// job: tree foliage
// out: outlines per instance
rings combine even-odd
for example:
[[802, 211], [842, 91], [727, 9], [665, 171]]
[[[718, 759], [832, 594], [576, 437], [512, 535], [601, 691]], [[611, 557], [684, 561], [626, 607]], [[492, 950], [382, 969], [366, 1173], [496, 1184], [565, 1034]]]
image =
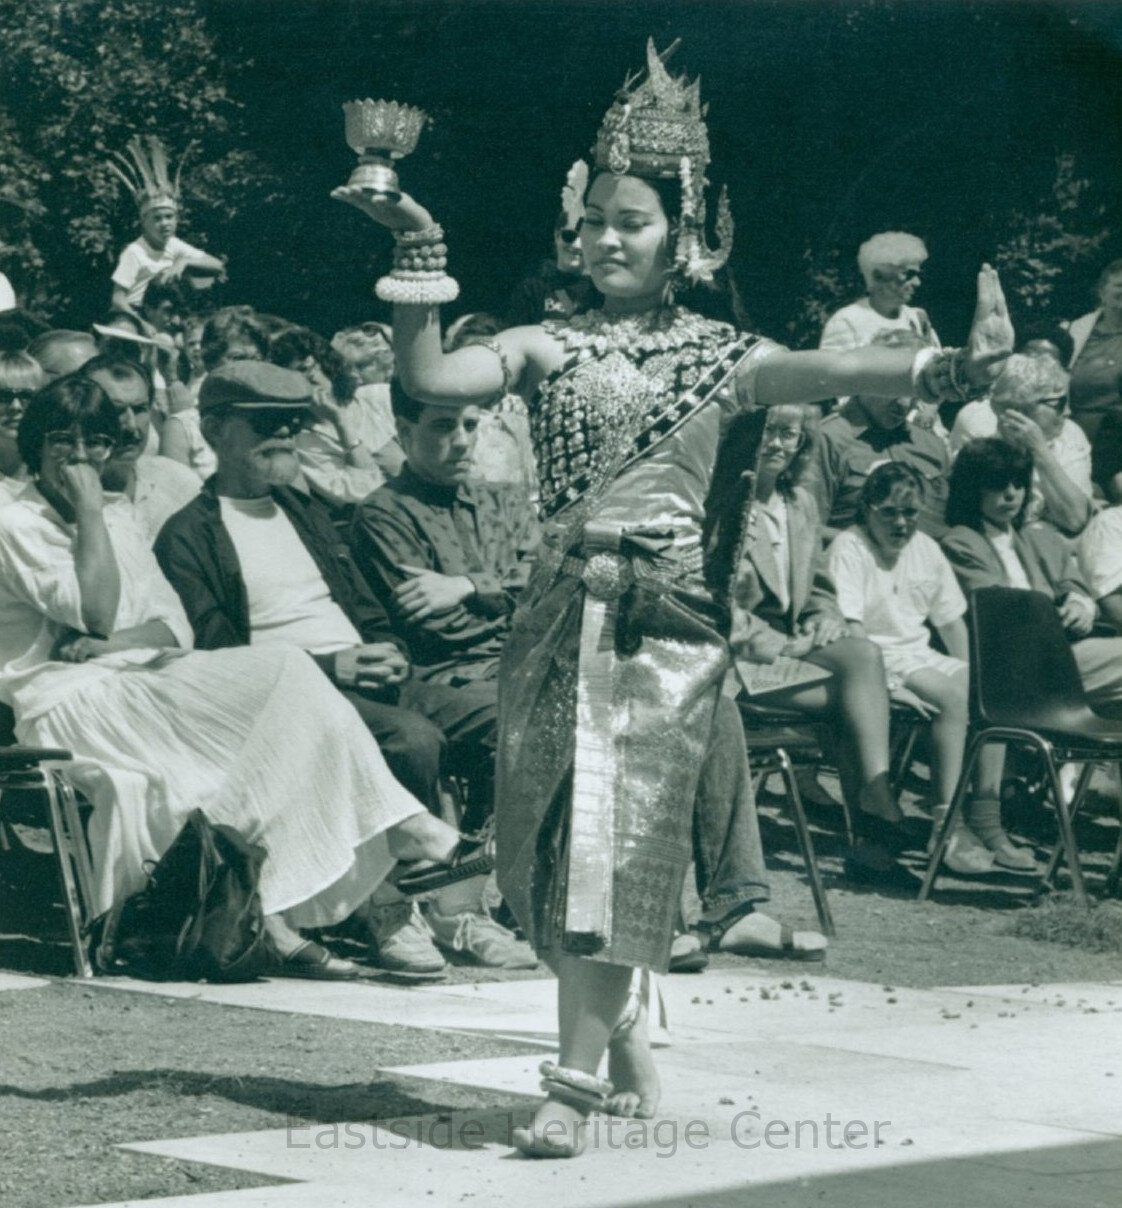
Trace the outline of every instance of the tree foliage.
[[245, 149], [238, 107], [227, 86], [228, 69], [220, 60], [196, 0], [24, 0], [0, 8], [0, 202], [3, 242], [0, 263], [30, 307], [59, 319], [70, 312], [87, 316], [106, 306], [109, 278], [117, 252], [136, 232], [135, 208], [105, 164], [111, 150], [122, 150], [131, 133], [158, 133], [175, 163], [191, 143], [197, 146], [183, 172], [184, 214], [182, 225], [192, 242], [222, 250], [221, 228], [243, 207], [258, 203], [271, 187], [268, 175]]
[[1007, 219], [1006, 233], [997, 246], [994, 258], [1011, 305], [1022, 314], [1043, 318], [1063, 318], [1076, 310], [1068, 296], [1070, 284], [1086, 274], [1081, 271], [1098, 260], [1112, 232], [1105, 223], [1106, 208], [1095, 201], [1095, 189], [1090, 181], [1078, 175], [1075, 155], [1066, 152], [1056, 157], [1056, 172], [1049, 191], [1032, 211], [1017, 210]]

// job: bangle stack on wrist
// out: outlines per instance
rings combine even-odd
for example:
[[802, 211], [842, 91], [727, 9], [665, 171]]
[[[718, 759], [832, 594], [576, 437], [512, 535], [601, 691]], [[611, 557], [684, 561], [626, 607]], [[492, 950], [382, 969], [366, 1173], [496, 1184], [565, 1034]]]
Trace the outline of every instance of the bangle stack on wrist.
[[394, 271], [378, 280], [375, 290], [376, 295], [384, 301], [401, 304], [433, 305], [452, 301], [459, 295], [459, 285], [445, 271], [447, 264], [447, 248], [444, 242], [444, 231], [438, 223], [420, 230], [395, 232]]
[[970, 383], [965, 373], [966, 353], [964, 349], [946, 349], [938, 351], [923, 349], [917, 353], [913, 363], [912, 376], [916, 396], [925, 402], [937, 404], [946, 401], [965, 403], [981, 397], [986, 393], [986, 385], [975, 386]]

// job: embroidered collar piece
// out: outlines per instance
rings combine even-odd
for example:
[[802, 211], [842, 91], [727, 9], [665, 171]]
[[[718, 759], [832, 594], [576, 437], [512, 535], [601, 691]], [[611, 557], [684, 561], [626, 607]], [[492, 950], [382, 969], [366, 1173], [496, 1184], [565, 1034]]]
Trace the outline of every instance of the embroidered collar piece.
[[623, 351], [632, 360], [638, 360], [649, 354], [676, 350], [685, 347], [733, 340], [736, 334], [731, 327], [705, 318], [683, 307], [669, 307], [634, 315], [612, 315], [598, 309], [574, 315], [566, 320], [547, 320], [543, 326], [572, 352], [576, 352], [580, 359], [603, 356], [612, 351]]

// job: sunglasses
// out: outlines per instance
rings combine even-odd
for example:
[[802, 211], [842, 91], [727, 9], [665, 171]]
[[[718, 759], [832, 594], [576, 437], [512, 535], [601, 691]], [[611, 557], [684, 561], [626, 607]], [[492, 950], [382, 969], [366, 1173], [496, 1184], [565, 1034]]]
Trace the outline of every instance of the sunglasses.
[[31, 392], [16, 391], [0, 389], [0, 410], [8, 410], [17, 403], [25, 405], [29, 400], [31, 396]]
[[310, 411], [283, 409], [237, 409], [237, 414], [246, 421], [255, 434], [264, 437], [272, 436], [282, 429], [287, 429], [290, 434], [295, 436], [307, 426], [311, 419]]
[[70, 458], [81, 447], [91, 462], [101, 462], [107, 460], [113, 452], [116, 442], [114, 438], [101, 434], [84, 435], [72, 430], [59, 430], [46, 433], [44, 437], [45, 449], [57, 458]]
[[868, 509], [887, 521], [901, 519], [910, 522], [916, 521], [920, 514], [920, 509], [916, 507], [896, 507], [889, 505], [873, 505]]
[[577, 229], [566, 228], [558, 231], [558, 236], [563, 243], [567, 245], [572, 245], [579, 239], [579, 233]]

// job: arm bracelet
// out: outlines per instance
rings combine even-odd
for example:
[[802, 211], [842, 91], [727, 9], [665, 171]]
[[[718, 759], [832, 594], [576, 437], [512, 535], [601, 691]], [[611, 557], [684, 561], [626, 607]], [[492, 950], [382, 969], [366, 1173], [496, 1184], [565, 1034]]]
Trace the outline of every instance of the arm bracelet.
[[445, 271], [447, 263], [443, 229], [438, 223], [420, 230], [395, 232], [394, 271], [379, 279], [375, 288], [376, 296], [385, 301], [398, 304], [430, 305], [451, 302], [459, 295], [459, 285]]

